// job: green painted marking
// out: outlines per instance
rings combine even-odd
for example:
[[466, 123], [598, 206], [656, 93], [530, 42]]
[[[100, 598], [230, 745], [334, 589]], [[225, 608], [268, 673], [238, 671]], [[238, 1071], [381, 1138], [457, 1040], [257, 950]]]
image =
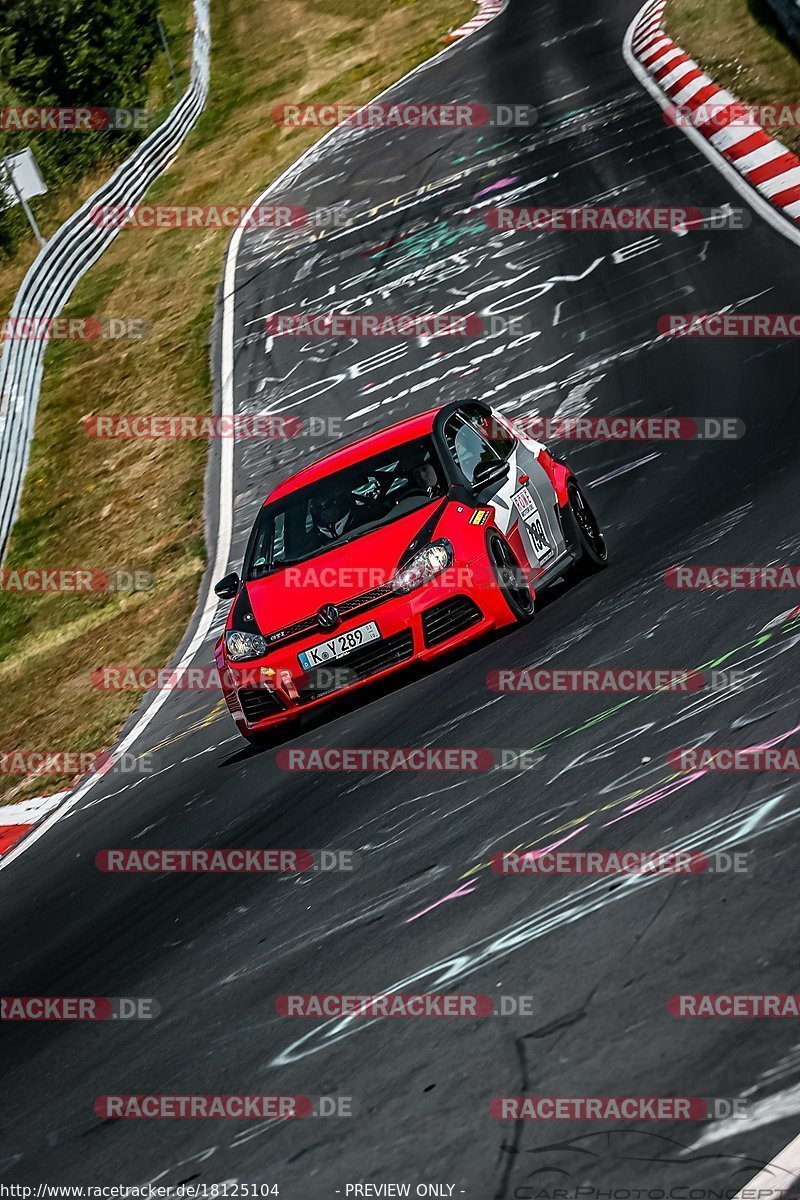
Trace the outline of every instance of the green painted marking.
[[[530, 752], [548, 747], [558, 740], [576, 735], [609, 718], [631, 704], [649, 699], [660, 693], [660, 689], [656, 691], [634, 695], [592, 716], [579, 726], [565, 729], [530, 747], [525, 752]], [[711, 670], [721, 665], [743, 651], [756, 648], [767, 643], [779, 634], [800, 630], [800, 619], [795, 619], [769, 632], [756, 635], [752, 640], [730, 650], [716, 658], [708, 661], [693, 669], [698, 671]]]

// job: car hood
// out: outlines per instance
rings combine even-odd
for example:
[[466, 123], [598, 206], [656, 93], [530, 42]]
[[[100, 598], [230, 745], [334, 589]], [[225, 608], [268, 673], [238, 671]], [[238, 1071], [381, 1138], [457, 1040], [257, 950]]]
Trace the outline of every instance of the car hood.
[[259, 631], [267, 634], [316, 614], [323, 605], [336, 604], [390, 581], [404, 552], [419, 537], [419, 549], [434, 536], [437, 510], [443, 510], [447, 502], [438, 498], [409, 514], [381, 526], [349, 543], [334, 547], [300, 563], [246, 584], [247, 595]]

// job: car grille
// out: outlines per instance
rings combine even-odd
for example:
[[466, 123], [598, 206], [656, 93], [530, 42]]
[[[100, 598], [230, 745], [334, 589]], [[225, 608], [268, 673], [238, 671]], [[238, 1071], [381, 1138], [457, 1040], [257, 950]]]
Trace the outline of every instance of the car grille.
[[312, 675], [308, 685], [298, 687], [299, 700], [306, 703], [368, 678], [411, 657], [413, 653], [413, 635], [410, 629], [367, 645], [330, 663], [324, 675], [320, 674], [317, 682]]
[[468, 596], [458, 596], [440, 603], [426, 610], [422, 615], [423, 634], [426, 647], [430, 648], [447, 640], [473, 625], [482, 619], [482, 614], [476, 603]]
[[284, 706], [274, 692], [266, 688], [239, 689], [238, 697], [246, 719], [251, 724], [285, 711]]
[[[375, 606], [397, 594], [391, 584], [385, 584], [352, 597], [336, 605], [342, 619]], [[321, 629], [315, 614], [267, 636], [266, 640], [271, 647], [279, 644], [283, 644], [302, 637], [309, 632]]]

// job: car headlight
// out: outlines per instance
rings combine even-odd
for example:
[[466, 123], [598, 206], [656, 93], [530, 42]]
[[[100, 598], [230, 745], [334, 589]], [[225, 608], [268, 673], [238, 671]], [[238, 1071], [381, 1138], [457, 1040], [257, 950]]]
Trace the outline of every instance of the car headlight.
[[454, 557], [452, 544], [446, 539], [440, 539], [430, 544], [418, 553], [402, 568], [396, 574], [392, 582], [393, 589], [401, 593], [406, 593], [426, 583], [452, 565]]
[[225, 644], [228, 657], [233, 661], [241, 661], [263, 657], [267, 653], [268, 647], [266, 639], [259, 634], [235, 630], [225, 633]]

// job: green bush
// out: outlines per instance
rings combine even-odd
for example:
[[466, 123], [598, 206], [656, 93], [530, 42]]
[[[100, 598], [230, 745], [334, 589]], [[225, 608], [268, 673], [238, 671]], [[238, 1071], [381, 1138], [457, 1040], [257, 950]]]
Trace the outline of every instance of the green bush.
[[[38, 107], [143, 108], [148, 97], [146, 72], [160, 47], [157, 19], [159, 0], [128, 0], [123, 4], [113, 0], [2, 0], [0, 7], [0, 107], [34, 106]], [[54, 193], [67, 181], [78, 179], [103, 162], [113, 164], [128, 155], [133, 145], [144, 136], [144, 131], [0, 131], [0, 154], [7, 154], [31, 146], [49, 189]], [[25, 224], [24, 215], [15, 207], [0, 213], [0, 254], [11, 252]]]

